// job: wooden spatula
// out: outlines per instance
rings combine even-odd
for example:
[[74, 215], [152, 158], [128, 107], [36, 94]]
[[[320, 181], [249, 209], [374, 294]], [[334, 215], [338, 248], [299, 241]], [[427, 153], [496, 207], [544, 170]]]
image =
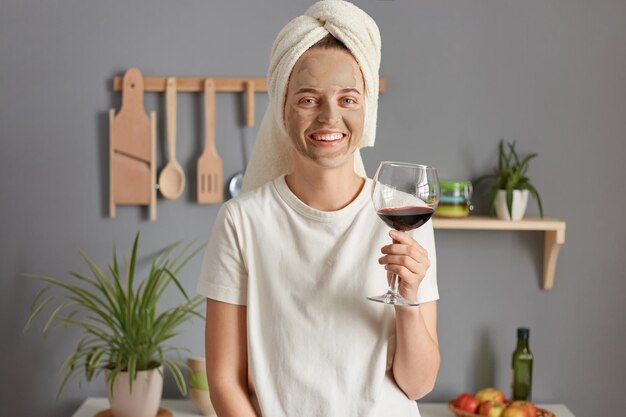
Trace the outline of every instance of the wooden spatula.
[[197, 189], [198, 203], [202, 204], [215, 203], [223, 202], [223, 168], [222, 161], [217, 152], [215, 145], [215, 84], [213, 79], [207, 78], [204, 83], [205, 147], [197, 162]]

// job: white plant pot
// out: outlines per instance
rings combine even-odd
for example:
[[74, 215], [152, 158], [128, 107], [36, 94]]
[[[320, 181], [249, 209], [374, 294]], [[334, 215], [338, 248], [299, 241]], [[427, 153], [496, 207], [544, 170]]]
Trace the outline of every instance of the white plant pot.
[[506, 199], [506, 190], [499, 190], [496, 196], [495, 205], [496, 213], [498, 218], [506, 220], [521, 220], [523, 217], [527, 207], [529, 192], [528, 190], [513, 190], [512, 216], [509, 214]]
[[[113, 385], [113, 391], [108, 392], [109, 401], [112, 413], [114, 417], [154, 417], [157, 415], [162, 395], [163, 383], [163, 367], [150, 370], [137, 372], [136, 378], [132, 386], [132, 394], [129, 390], [129, 375], [126, 371], [118, 374]], [[107, 381], [110, 371], [106, 371]]]

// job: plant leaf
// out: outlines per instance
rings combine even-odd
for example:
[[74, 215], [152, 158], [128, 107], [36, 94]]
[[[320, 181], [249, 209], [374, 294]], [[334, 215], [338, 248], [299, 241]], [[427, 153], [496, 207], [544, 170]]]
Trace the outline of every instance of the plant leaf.
[[62, 377], [60, 381], [59, 385], [57, 389], [56, 397], [58, 400], [64, 388], [68, 382], [77, 376], [79, 371], [77, 367], [75, 369], [66, 372]]
[[503, 164], [505, 156], [504, 157], [503, 143], [504, 139], [502, 138], [501, 137], [499, 144], [499, 149], [498, 156], [499, 154], [498, 161], [498, 167], [497, 172], [502, 172], [504, 168], [504, 164]]
[[121, 368], [119, 364], [113, 368], [110, 373], [108, 376], [107, 383], [109, 393], [113, 399], [114, 393], [114, 385], [115, 381], [121, 372]]
[[[181, 262], [177, 265], [175, 260], [174, 265], [174, 274], [178, 274], [181, 269], [186, 265], [188, 261], [194, 257], [199, 252], [204, 248], [205, 248], [207, 244], [205, 243], [200, 245], [195, 249]], [[184, 254], [191, 245], [191, 243], [190, 243], [180, 255]], [[191, 242], [195, 244], [195, 240]]]
[[184, 255], [195, 242], [196, 238], [189, 243], [183, 247], [183, 248], [174, 258], [172, 262], [174, 269], [178, 268], [176, 266], [179, 262], [181, 257], [185, 256]]
[[131, 354], [128, 361], [127, 371], [129, 375], [129, 388], [131, 394], [132, 392], [132, 387], [137, 375], [137, 355], [135, 354]]
[[101, 348], [94, 348], [91, 354], [87, 357], [86, 362], [86, 378], [89, 382], [93, 378], [94, 372], [99, 366], [101, 359], [105, 352], [105, 350]]
[[135, 269], [136, 259], [137, 250], [140, 234], [141, 233], [137, 232], [133, 245], [132, 251], [127, 273], [127, 298], [128, 302], [127, 307], [127, 319], [130, 321], [132, 318], [133, 303], [134, 299], [133, 292], [133, 285]]
[[113, 272], [119, 276], [119, 271], [115, 244], [113, 246], [113, 267], [112, 265]]
[[[31, 304], [30, 309], [32, 311], [34, 310], [39, 301], [43, 296], [50, 288], [50, 286], [46, 286], [37, 292], [37, 293]], [[28, 275], [26, 274], [20, 274], [23, 276], [28, 277]]]
[[43, 329], [43, 333], [45, 333], [49, 328], [53, 322], [57, 314], [64, 308], [69, 305], [75, 304], [75, 302], [66, 302], [57, 306], [48, 319]]
[[79, 253], [80, 255], [88, 265], [95, 277], [103, 286], [107, 286], [110, 292], [113, 293], [113, 287], [108, 279], [102, 270], [97, 266], [93, 260], [89, 258], [86, 254], [79, 249]]
[[177, 385], [182, 395], [186, 395], [187, 391], [185, 381], [182, 373], [178, 365], [174, 362], [165, 358], [164, 364], [171, 370]]
[[538, 156], [538, 154], [537, 153], [533, 153], [528, 155], [522, 160], [522, 161], [520, 165], [521, 167], [520, 171], [520, 175], [525, 175], [527, 172], [530, 160]]
[[512, 210], [513, 196], [513, 192], [514, 188], [512, 183], [511, 182], [508, 186], [507, 184], [506, 193], [506, 197], [507, 209], [511, 220], [513, 219]]
[[29, 329], [33, 322], [39, 315], [44, 307], [53, 300], [54, 300], [54, 296], [50, 296], [44, 300], [32, 313], [27, 321], [23, 330], [24, 332]]
[[189, 298], [187, 294], [177, 278], [176, 277], [169, 269], [164, 269], [166, 273], [167, 274], [168, 274], [171, 280], [172, 280], [179, 290], [183, 295], [188, 302]]
[[541, 218], [543, 218], [544, 217], [542, 204], [540, 196], [538, 192], [532, 184], [528, 183], [527, 187], [532, 196], [537, 200], [538, 206], [540, 213]]
[[516, 140], [515, 140], [511, 143], [507, 143], [510, 152], [510, 156], [514, 159], [515, 163], [515, 165], [519, 165], [520, 163], [520, 161], [515, 148], [516, 146]]

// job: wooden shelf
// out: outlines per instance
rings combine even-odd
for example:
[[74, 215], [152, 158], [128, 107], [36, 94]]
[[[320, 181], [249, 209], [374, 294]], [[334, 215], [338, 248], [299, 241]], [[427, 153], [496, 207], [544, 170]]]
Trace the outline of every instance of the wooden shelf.
[[483, 230], [506, 231], [541, 231], [545, 233], [544, 242], [543, 290], [549, 290], [553, 288], [555, 271], [559, 250], [561, 246], [565, 241], [565, 235], [566, 223], [561, 220], [553, 218], [526, 218], [519, 221], [512, 221], [502, 220], [490, 217], [480, 216], [468, 216], [470, 217], [456, 219], [436, 217], [433, 218], [433, 226], [435, 229], [450, 230]]
[[[204, 87], [204, 82], [206, 78], [213, 78], [216, 92], [246, 92], [245, 83], [253, 80], [256, 92], [267, 92], [267, 85], [265, 77], [214, 77], [206, 76], [204, 77], [176, 77], [177, 92], [202, 92]], [[144, 85], [144, 92], [164, 92], [166, 89], [167, 76], [153, 76], [151, 77], [143, 77]], [[119, 92], [122, 91], [122, 76], [115, 76], [113, 80], [113, 91]], [[386, 84], [384, 79], [379, 79], [379, 93], [385, 92]]]

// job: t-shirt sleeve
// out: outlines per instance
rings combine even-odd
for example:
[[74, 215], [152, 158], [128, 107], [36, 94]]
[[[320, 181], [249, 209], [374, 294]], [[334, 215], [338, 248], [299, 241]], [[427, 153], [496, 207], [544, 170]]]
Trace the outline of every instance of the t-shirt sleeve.
[[418, 289], [417, 298], [418, 303], [423, 303], [438, 300], [439, 296], [437, 281], [437, 261], [435, 245], [434, 232], [432, 221], [429, 221], [414, 232], [413, 237], [428, 253], [430, 264], [430, 266]]
[[242, 255], [240, 241], [228, 204], [223, 204], [218, 213], [203, 257], [197, 292], [208, 298], [236, 305], [246, 305], [247, 297], [247, 274]]

